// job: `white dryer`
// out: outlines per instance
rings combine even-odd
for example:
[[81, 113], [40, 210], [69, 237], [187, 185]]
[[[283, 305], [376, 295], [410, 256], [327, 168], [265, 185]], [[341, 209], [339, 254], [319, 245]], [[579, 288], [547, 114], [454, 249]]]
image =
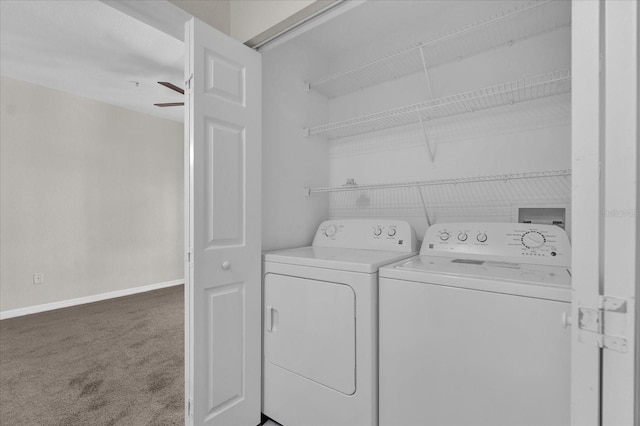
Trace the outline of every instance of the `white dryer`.
[[317, 231], [312, 246], [266, 253], [264, 257], [264, 322], [263, 413], [285, 426], [305, 426], [312, 425], [335, 426], [378, 425], [377, 391], [377, 336], [378, 270], [381, 266], [416, 255], [417, 241], [413, 230], [407, 222], [392, 220], [333, 220], [323, 222]]
[[419, 256], [380, 269], [380, 306], [379, 319], [380, 372], [379, 383], [380, 425], [461, 426], [569, 425], [570, 407], [570, 331], [566, 319], [570, 311], [571, 291], [570, 262], [570, 243], [564, 230], [556, 226], [513, 223], [457, 223], [433, 225], [427, 230]]

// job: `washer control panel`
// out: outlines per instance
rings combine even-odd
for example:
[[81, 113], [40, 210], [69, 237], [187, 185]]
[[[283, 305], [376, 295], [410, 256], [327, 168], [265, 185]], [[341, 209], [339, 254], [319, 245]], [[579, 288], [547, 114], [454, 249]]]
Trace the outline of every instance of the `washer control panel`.
[[323, 222], [318, 228], [312, 246], [325, 247], [337, 247], [391, 251], [408, 252], [414, 252], [418, 250], [418, 243], [415, 232], [409, 223], [399, 220], [373, 219], [347, 219], [343, 220], [331, 220]]
[[551, 225], [514, 223], [459, 223], [435, 224], [427, 229], [421, 249], [421, 255], [428, 255], [458, 257], [464, 258], [489, 256], [493, 259], [499, 258], [506, 261], [535, 264], [564, 266], [571, 267], [571, 246], [567, 235], [563, 228]]

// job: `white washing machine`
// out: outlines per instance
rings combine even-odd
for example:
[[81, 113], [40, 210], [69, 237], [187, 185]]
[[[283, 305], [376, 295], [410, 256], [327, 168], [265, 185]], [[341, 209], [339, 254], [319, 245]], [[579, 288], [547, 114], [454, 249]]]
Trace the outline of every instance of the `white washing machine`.
[[564, 230], [556, 226], [513, 223], [457, 223], [433, 225], [427, 230], [419, 256], [380, 269], [379, 316], [379, 387], [380, 425], [460, 426], [501, 425], [570, 425], [570, 329], [566, 323], [571, 298], [570, 243]]
[[334, 426], [378, 425], [377, 391], [377, 338], [378, 270], [383, 265], [413, 256], [417, 251], [417, 241], [413, 230], [407, 222], [393, 220], [334, 220], [323, 222], [317, 231], [312, 246], [266, 253], [264, 257], [264, 325], [263, 413], [285, 426], [305, 426], [312, 425]]

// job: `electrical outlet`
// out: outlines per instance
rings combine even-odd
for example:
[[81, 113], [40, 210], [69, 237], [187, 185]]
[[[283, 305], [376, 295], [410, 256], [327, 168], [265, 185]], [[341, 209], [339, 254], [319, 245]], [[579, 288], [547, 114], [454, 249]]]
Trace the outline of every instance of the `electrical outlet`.
[[33, 276], [33, 284], [43, 284], [44, 282], [44, 274], [42, 273], [34, 273]]

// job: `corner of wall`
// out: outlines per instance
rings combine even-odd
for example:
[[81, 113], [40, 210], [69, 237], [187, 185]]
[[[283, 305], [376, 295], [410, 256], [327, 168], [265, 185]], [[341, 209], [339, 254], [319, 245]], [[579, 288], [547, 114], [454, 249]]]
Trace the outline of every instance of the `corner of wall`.
[[233, 0], [231, 4], [231, 31], [230, 35], [235, 39], [250, 46], [255, 46], [259, 41], [263, 41], [303, 20], [314, 13], [332, 3], [334, 0], [301, 0], [293, 1], [283, 0], [253, 1]]
[[168, 0], [173, 4], [207, 24], [228, 35], [231, 35], [231, 0], [202, 1], [194, 0]]

